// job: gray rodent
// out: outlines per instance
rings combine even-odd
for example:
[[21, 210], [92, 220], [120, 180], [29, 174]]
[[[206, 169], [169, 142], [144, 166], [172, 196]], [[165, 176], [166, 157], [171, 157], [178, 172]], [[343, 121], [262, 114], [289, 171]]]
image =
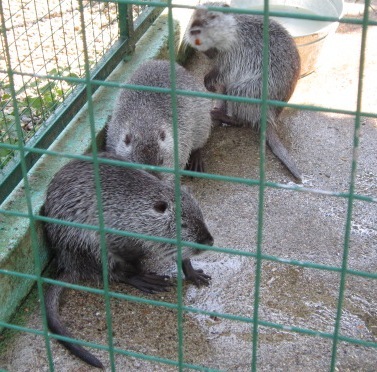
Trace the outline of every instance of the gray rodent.
[[[174, 168], [173, 116], [172, 111], [172, 102], [170, 94], [138, 90], [122, 89], [118, 97], [107, 132], [106, 150], [123, 156], [130, 161], [145, 164]], [[211, 104], [210, 100], [197, 97], [177, 95], [177, 115], [180, 168], [184, 168], [188, 162], [188, 170], [203, 171], [203, 165], [200, 151], [207, 141], [210, 134], [212, 123], [210, 114]], [[131, 77], [127, 83], [131, 84], [165, 88], [171, 88], [170, 74], [171, 68], [169, 61], [153, 60], [142, 64]], [[176, 77], [176, 88], [180, 89], [203, 92], [204, 88], [187, 70], [175, 63]], [[168, 173], [160, 173], [161, 177], [170, 178]]]
[[[173, 239], [176, 239], [175, 195], [172, 183], [164, 181], [145, 171], [102, 163], [99, 166], [104, 224], [107, 228]], [[73, 160], [64, 166], [54, 177], [48, 187], [45, 202], [40, 214], [46, 217], [95, 226], [99, 224], [95, 189], [94, 168], [92, 162], [81, 160]], [[171, 244], [106, 233], [106, 245], [108, 253], [108, 263], [109, 281], [124, 282], [146, 292], [153, 293], [167, 290], [172, 285], [167, 276], [146, 272], [142, 259], [151, 256], [155, 260], [170, 260], [176, 257], [177, 247]], [[102, 274], [100, 236], [98, 231], [54, 223], [44, 222], [44, 229], [47, 243], [56, 256], [58, 275], [56, 279], [75, 284], [80, 280], [101, 280]], [[206, 225], [199, 205], [183, 186], [181, 192], [181, 234], [182, 240], [213, 246], [213, 239]], [[64, 287], [51, 285], [46, 292], [45, 299], [48, 325], [51, 331], [60, 335], [71, 337], [61, 320], [59, 314], [59, 303]], [[182, 253], [182, 268], [186, 278], [198, 286], [209, 284], [210, 276], [192, 267], [190, 257], [199, 254], [201, 250], [183, 246]], [[88, 351], [79, 345], [63, 341], [59, 341], [75, 355], [95, 367], [102, 368], [102, 363]], [[116, 160], [124, 160], [121, 156], [101, 152], [98, 157]]]
[[[210, 2], [198, 7], [194, 12], [185, 34], [185, 39], [188, 44], [207, 55], [212, 61], [212, 69], [205, 75], [204, 84], [208, 90], [229, 95], [256, 98], [262, 98], [263, 70], [263, 17], [251, 15], [227, 13], [208, 10], [207, 6], [228, 7], [225, 3]], [[269, 20], [269, 55], [268, 78], [268, 99], [287, 102], [293, 93], [300, 74], [300, 58], [294, 41], [285, 28], [275, 21]], [[232, 125], [245, 125], [259, 129], [261, 116], [261, 105], [242, 103], [230, 101], [215, 104], [211, 112], [213, 119]], [[302, 175], [277, 135], [276, 128], [282, 108], [277, 106], [269, 106], [267, 112], [267, 118], [266, 139], [272, 151], [287, 167], [296, 179], [301, 181]]]

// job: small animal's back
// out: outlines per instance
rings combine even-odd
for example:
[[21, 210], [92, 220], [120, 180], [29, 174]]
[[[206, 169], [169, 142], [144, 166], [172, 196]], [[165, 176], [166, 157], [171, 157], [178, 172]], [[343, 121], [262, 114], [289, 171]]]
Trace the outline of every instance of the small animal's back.
[[[241, 95], [250, 97], [261, 97], [262, 92], [263, 70], [263, 18], [260, 16], [234, 14], [234, 16], [237, 21], [237, 35], [235, 39], [237, 41], [229, 53], [219, 53], [217, 61], [220, 67], [220, 72], [226, 81], [223, 81], [228, 88], [228, 94]], [[292, 94], [298, 78], [300, 70], [300, 58], [294, 41], [286, 29], [274, 20], [270, 20], [269, 25], [269, 50], [268, 83], [269, 99], [287, 101]], [[239, 94], [248, 89], [252, 90], [247, 94]]]
[[[101, 189], [101, 202], [105, 227], [113, 229], [131, 231], [146, 234], [157, 235], [161, 232], [158, 228], [158, 219], [153, 218], [148, 219], [148, 212], [154, 200], [160, 200], [166, 192], [171, 192], [155, 177], [146, 172], [107, 164], [100, 164], [99, 169]], [[48, 187], [43, 214], [47, 217], [98, 227], [99, 223], [97, 197], [94, 166], [91, 162], [80, 160], [74, 160], [67, 164], [56, 174]], [[51, 248], [57, 253], [60, 269], [67, 269], [85, 278], [99, 277], [101, 272], [100, 245], [100, 239], [99, 232], [88, 228], [75, 227], [62, 224], [45, 223], [45, 229]], [[118, 243], [121, 250], [127, 242], [127, 238], [122, 238], [114, 234], [107, 234], [108, 250]], [[130, 257], [137, 257], [143, 254], [140, 247], [129, 242], [127, 249]], [[115, 160], [124, 160], [116, 155], [100, 153], [99, 156]]]
[[[57, 255], [57, 261], [60, 269], [82, 278], [99, 278], [102, 272], [99, 225], [99, 208], [96, 195], [100, 195], [101, 207], [105, 228], [152, 236], [162, 237], [172, 239], [176, 239], [175, 194], [174, 185], [170, 182], [163, 181], [146, 171], [108, 164], [99, 164], [100, 194], [96, 191], [95, 168], [91, 161], [73, 160], [62, 168], [54, 177], [48, 188], [43, 211], [44, 216], [65, 221], [88, 225], [84, 227], [49, 222], [45, 222], [45, 230], [50, 247]], [[164, 242], [156, 242], [114, 233], [106, 233], [106, 246], [109, 254], [108, 259], [110, 267], [120, 262], [133, 263], [146, 254], [150, 254], [167, 259], [172, 258], [176, 251], [176, 247]], [[198, 242], [206, 241], [209, 234], [198, 203], [185, 189], [181, 187], [181, 220], [185, 228], [181, 230], [183, 240]], [[98, 153], [100, 158], [124, 161], [122, 157], [109, 153]], [[195, 250], [190, 248], [184, 248], [185, 257], [192, 255]]]
[[[99, 164], [101, 202], [105, 221], [112, 228], [123, 227], [127, 224], [126, 220], [129, 214], [135, 218], [142, 212], [143, 207], [147, 208], [152, 200], [163, 197], [167, 188], [155, 177], [144, 171], [110, 164]], [[54, 218], [59, 218], [81, 223], [98, 224], [97, 200], [97, 193], [95, 179], [95, 168], [91, 162], [83, 160], [74, 160], [67, 164], [55, 175], [48, 188], [44, 209], [44, 213]], [[98, 157], [121, 161], [125, 159], [114, 154], [104, 153], [98, 153]], [[121, 213], [122, 221], [116, 219]]]

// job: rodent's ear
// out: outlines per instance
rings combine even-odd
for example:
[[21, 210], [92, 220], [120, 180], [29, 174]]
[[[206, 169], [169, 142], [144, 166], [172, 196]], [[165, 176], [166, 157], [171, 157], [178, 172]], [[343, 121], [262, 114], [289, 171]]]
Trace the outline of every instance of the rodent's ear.
[[164, 201], [159, 201], [155, 203], [154, 207], [153, 207], [155, 211], [162, 214], [163, 213], [167, 210], [168, 206], [168, 203]]
[[229, 5], [225, 3], [224, 5], [223, 3], [223, 7], [231, 7]]

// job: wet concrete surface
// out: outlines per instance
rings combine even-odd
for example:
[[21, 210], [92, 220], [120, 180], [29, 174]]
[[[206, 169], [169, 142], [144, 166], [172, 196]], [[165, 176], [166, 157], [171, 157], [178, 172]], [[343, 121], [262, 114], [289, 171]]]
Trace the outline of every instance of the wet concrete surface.
[[[322, 371], [330, 369], [332, 340], [293, 332], [289, 327], [296, 327], [328, 333], [334, 332], [340, 281], [340, 273], [264, 260], [262, 264], [260, 289], [259, 320], [286, 326], [282, 330], [259, 326], [258, 351], [258, 369], [262, 371]], [[344, 198], [313, 192], [300, 192], [268, 187], [265, 192], [262, 253], [283, 259], [308, 262], [335, 267], [342, 266], [348, 201]], [[353, 151], [354, 116], [341, 114], [288, 109], [283, 114], [279, 134], [304, 174], [303, 186], [309, 189], [348, 194]], [[256, 252], [258, 217], [258, 187], [221, 181], [185, 178], [184, 183], [189, 185], [201, 205], [216, 246], [248, 252]], [[290, 102], [344, 110], [356, 110], [361, 26], [341, 25], [325, 46], [320, 64], [315, 73], [301, 79]], [[183, 326], [184, 362], [208, 368], [231, 371], [250, 371], [252, 353], [252, 325], [246, 322], [185, 312]], [[256, 260], [251, 257], [214, 252], [192, 262], [212, 276], [211, 286], [198, 289], [188, 284], [184, 284], [184, 304], [199, 309], [249, 318], [253, 316]], [[377, 118], [362, 117], [355, 189], [358, 194], [374, 198], [374, 202], [354, 200], [349, 243], [348, 269], [375, 274], [377, 270]], [[114, 346], [141, 353], [176, 360], [178, 355], [177, 310], [113, 299], [112, 304]], [[207, 173], [257, 179], [259, 175], [259, 136], [247, 128], [215, 127], [204, 153]], [[347, 275], [340, 335], [364, 341], [377, 343], [377, 279], [354, 275]], [[64, 320], [75, 336], [88, 341], [106, 344], [106, 326], [103, 300], [99, 296], [67, 290], [61, 312]], [[44, 341], [41, 336], [23, 334], [15, 339], [0, 359], [0, 367], [10, 371], [47, 371], [48, 367]], [[377, 108], [377, 42], [377, 27], [369, 27], [363, 86], [362, 110], [376, 114]], [[339, 341], [337, 356], [337, 371], [376, 371], [377, 349]], [[116, 369], [120, 371], [177, 371], [175, 367], [116, 354]], [[88, 371], [95, 370], [72, 356], [56, 342], [51, 342], [56, 371]], [[291, 175], [267, 149], [266, 180], [294, 186]], [[176, 289], [164, 294], [145, 295], [127, 286], [118, 284], [110, 287], [114, 291], [172, 303], [178, 302]], [[205, 60], [195, 55], [187, 67], [200, 77], [206, 68]], [[34, 310], [26, 326], [41, 329], [40, 313]], [[93, 350], [109, 370], [110, 365], [106, 351]], [[166, 271], [174, 275], [174, 265]]]

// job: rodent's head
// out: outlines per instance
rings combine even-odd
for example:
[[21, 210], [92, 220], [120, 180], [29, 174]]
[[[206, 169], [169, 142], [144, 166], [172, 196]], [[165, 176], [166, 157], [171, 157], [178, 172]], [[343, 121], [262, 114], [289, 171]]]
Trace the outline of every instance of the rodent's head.
[[208, 10], [208, 7], [230, 7], [224, 3], [213, 3], [211, 2], [198, 6], [194, 12], [185, 33], [185, 41], [194, 48], [202, 52], [206, 51], [213, 48], [222, 51], [229, 49], [233, 46], [236, 41], [236, 21], [233, 14], [216, 11]]
[[162, 126], [159, 128], [144, 128], [143, 132], [137, 130], [136, 126], [126, 125], [124, 130], [120, 135], [116, 148], [116, 153], [133, 162], [157, 166], [171, 166], [169, 159], [170, 158], [169, 154], [173, 146], [173, 139], [168, 131]]
[[[196, 200], [183, 185], [181, 188], [181, 236], [182, 240], [212, 246], [214, 240], [207, 227], [201, 210]], [[174, 192], [174, 188], [171, 182], [162, 181], [165, 185], [164, 191], [157, 194], [152, 202], [151, 217], [153, 217], [153, 223], [149, 226], [153, 226], [158, 231], [155, 235], [172, 239], [176, 239], [176, 212]], [[175, 245], [167, 245], [163, 244], [164, 248], [157, 251], [155, 249], [153, 254], [157, 254], [159, 260], [168, 260], [176, 258], [177, 248]], [[189, 247], [184, 247], [182, 251], [182, 258], [185, 259], [204, 251]], [[144, 214], [144, 221], [146, 217]]]
[[[182, 208], [181, 212], [182, 226], [181, 233], [183, 241], [184, 240], [206, 245], [213, 246], [214, 240], [209, 231], [198, 203], [185, 187], [181, 187], [182, 201]], [[183, 258], [188, 258], [204, 251], [194, 248], [186, 247], [183, 252]]]

